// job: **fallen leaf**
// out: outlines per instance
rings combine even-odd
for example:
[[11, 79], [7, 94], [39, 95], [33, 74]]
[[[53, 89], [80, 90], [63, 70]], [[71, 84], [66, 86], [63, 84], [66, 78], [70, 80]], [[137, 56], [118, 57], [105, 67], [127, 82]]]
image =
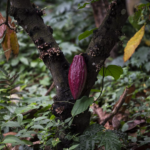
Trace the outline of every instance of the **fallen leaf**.
[[126, 131], [132, 130], [133, 129], [138, 125], [143, 124], [141, 123], [145, 123], [145, 120], [141, 119], [143, 120], [137, 120], [131, 121], [127, 123], [128, 125], [128, 129]]

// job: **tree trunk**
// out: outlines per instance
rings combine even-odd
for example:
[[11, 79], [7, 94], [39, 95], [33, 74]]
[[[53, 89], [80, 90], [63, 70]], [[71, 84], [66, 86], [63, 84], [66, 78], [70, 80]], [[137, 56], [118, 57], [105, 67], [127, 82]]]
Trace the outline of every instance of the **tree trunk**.
[[[68, 73], [69, 65], [58, 45], [52, 35], [52, 29], [44, 24], [43, 20], [41, 17], [42, 13], [33, 6], [30, 2], [30, 0], [23, 0], [25, 1], [17, 0], [11, 0], [11, 8], [10, 13], [17, 21], [19, 25], [23, 27], [24, 31], [26, 31], [36, 46], [39, 51], [40, 57], [51, 72], [56, 88], [56, 95], [54, 98], [53, 112], [60, 120], [64, 120], [71, 116], [71, 110], [73, 106], [72, 104], [64, 102], [65, 101], [69, 102], [74, 103], [75, 101], [72, 96], [68, 83]], [[121, 35], [121, 29], [125, 23], [128, 16], [126, 11], [125, 0], [119, 0], [116, 2], [114, 2], [110, 5], [105, 18], [99, 28], [95, 31], [92, 39], [84, 55], [87, 66], [88, 71], [86, 84], [82, 93], [81, 97], [84, 95], [89, 96], [90, 91], [94, 84], [96, 80], [98, 72], [102, 66], [104, 62], [109, 55], [111, 50], [119, 40], [119, 36]], [[73, 124], [76, 125], [70, 130], [74, 133], [82, 133], [89, 124], [90, 118], [90, 114], [88, 110], [74, 118]], [[69, 142], [65, 140], [61, 139], [59, 140], [63, 141], [58, 145], [58, 149], [61, 150], [65, 148], [69, 147], [70, 141]]]

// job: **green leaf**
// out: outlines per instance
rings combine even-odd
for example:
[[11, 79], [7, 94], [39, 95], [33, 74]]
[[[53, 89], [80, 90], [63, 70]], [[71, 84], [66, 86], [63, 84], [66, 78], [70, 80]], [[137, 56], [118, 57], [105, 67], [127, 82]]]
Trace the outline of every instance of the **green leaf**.
[[107, 131], [103, 132], [101, 137], [102, 139], [99, 145], [97, 146], [99, 147], [104, 146], [106, 150], [113, 150], [111, 149], [116, 150], [121, 150], [122, 145], [117, 135], [110, 130], [105, 130]]
[[20, 60], [23, 64], [28, 65], [29, 65], [29, 62], [27, 58], [23, 57], [21, 57]]
[[96, 89], [91, 89], [91, 92], [100, 92], [100, 90]]
[[21, 125], [23, 119], [23, 115], [21, 114], [17, 114], [17, 120], [20, 125]]
[[31, 62], [31, 67], [35, 68], [38, 64], [38, 62], [34, 61]]
[[115, 80], [119, 79], [120, 75], [123, 74], [123, 69], [119, 66], [113, 65], [109, 65], [109, 66], [105, 68], [104, 66], [104, 68], [102, 67], [99, 73], [102, 77], [103, 75], [103, 69], [104, 71], [104, 77], [109, 76], [115, 77], [114, 78]]
[[35, 125], [30, 128], [40, 129], [44, 129], [44, 127], [40, 125]]
[[17, 133], [17, 135], [15, 136], [19, 136], [21, 138], [29, 137], [33, 138], [33, 135], [31, 134], [38, 134], [34, 131], [28, 131], [25, 129], [21, 130]]
[[41, 81], [40, 79], [40, 84], [45, 86], [49, 86], [50, 85], [50, 81], [49, 77], [47, 77], [43, 78]]
[[19, 59], [17, 58], [15, 58], [11, 60], [11, 65], [14, 66], [18, 65], [19, 61]]
[[85, 31], [84, 33], [80, 34], [78, 38], [79, 40], [79, 41], [91, 35], [92, 34], [94, 33], [92, 32], [98, 28], [93, 28], [95, 29]]
[[[42, 101], [48, 101], [49, 100], [49, 96], [43, 96], [41, 97], [33, 97], [35, 98], [28, 97], [24, 97], [24, 100], [23, 98], [22, 102], [30, 103]], [[52, 104], [53, 104], [53, 103], [52, 102]]]
[[125, 123], [122, 128], [121, 131], [122, 129], [122, 133], [123, 132], [127, 131], [129, 127], [127, 123]]
[[17, 122], [13, 121], [9, 121], [7, 122], [2, 124], [2, 128], [7, 126], [8, 127], [20, 127], [20, 124]]
[[129, 18], [129, 21], [134, 28], [138, 30], [141, 28], [141, 25], [138, 24], [138, 21], [141, 15], [141, 11], [138, 11], [132, 16], [133, 15], [129, 16], [128, 20]]
[[77, 100], [75, 103], [71, 113], [73, 117], [74, 116], [77, 115], [83, 112], [88, 109], [89, 106], [93, 103], [94, 99], [95, 98], [91, 97], [83, 96], [82, 98]]
[[1, 145], [0, 148], [0, 150], [3, 150], [5, 147], [5, 145]]
[[8, 135], [8, 137], [7, 135], [2, 143], [12, 143], [14, 145], [32, 145], [32, 143], [26, 140], [21, 140], [17, 137], [13, 135]]
[[4, 115], [3, 118], [5, 120], [9, 120], [10, 118], [10, 116], [8, 115]]
[[85, 3], [81, 6], [79, 3], [78, 8], [79, 9], [85, 8], [87, 4], [91, 4], [89, 3]]
[[55, 138], [57, 139], [53, 139], [52, 142], [53, 147], [54, 147], [60, 142], [59, 138]]
[[146, 62], [148, 63], [144, 63], [146, 64], [144, 65], [146, 70], [147, 70], [148, 73], [150, 70], [150, 62]]
[[82, 49], [74, 44], [69, 43], [71, 42], [62, 42], [64, 43], [60, 43], [59, 46], [63, 52], [65, 56], [67, 54], [72, 55], [73, 52], [77, 52], [77, 51]]
[[[89, 3], [85, 3], [81, 6], [79, 3], [78, 8], [79, 9], [85, 8], [87, 4], [91, 4]], [[100, 0], [92, 0], [91, 3], [92, 3]]]
[[47, 118], [48, 117], [39, 117], [32, 120], [36, 121], [39, 121]]
[[50, 120], [54, 120], [56, 118], [55, 115], [51, 115]]
[[20, 114], [28, 111], [32, 109], [32, 106], [25, 106], [21, 107], [17, 107], [15, 111], [16, 114]]
[[[123, 145], [123, 143], [121, 143], [120, 139], [123, 139], [119, 137], [117, 133], [114, 133], [114, 131], [108, 130], [107, 130], [102, 126], [98, 124], [94, 124], [90, 126], [89, 125], [86, 129], [83, 133], [83, 134], [79, 136], [79, 147], [78, 145], [77, 150], [80, 149], [90, 150], [94, 150], [96, 144], [98, 148], [99, 148], [103, 146], [105, 147], [105, 150], [121, 150], [121, 148]], [[124, 135], [122, 133], [122, 135], [124, 139]]]
[[0, 71], [3, 72], [7, 77], [8, 75], [8, 74], [4, 69], [0, 67]]
[[6, 106], [7, 109], [12, 113], [14, 113], [16, 108], [15, 106]]
[[91, 3], [99, 1], [100, 0], [92, 0]]
[[68, 149], [70, 150], [73, 150], [79, 146], [79, 144], [77, 144], [72, 146]]

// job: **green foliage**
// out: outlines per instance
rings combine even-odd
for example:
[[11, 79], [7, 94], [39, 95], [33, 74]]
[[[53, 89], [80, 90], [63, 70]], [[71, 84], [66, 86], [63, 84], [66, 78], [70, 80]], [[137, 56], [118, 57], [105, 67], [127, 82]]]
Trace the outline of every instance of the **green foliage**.
[[108, 76], [112, 76], [115, 80], [119, 79], [120, 75], [123, 73], [123, 69], [119, 66], [114, 65], [110, 65], [106, 67], [102, 67], [99, 73], [102, 77], [104, 74], [104, 77]]
[[79, 147], [78, 145], [77, 150], [94, 150], [95, 148], [95, 146], [100, 147], [104, 146], [106, 150], [121, 150], [122, 145], [123, 146], [119, 139], [119, 138], [114, 132], [110, 130], [106, 130], [103, 126], [96, 124], [92, 124], [94, 125], [89, 126], [84, 132], [80, 137], [79, 135]]
[[88, 98], [87, 96], [84, 96], [80, 99], [76, 100], [75, 104], [74, 105], [71, 113], [73, 117], [83, 112], [88, 109], [89, 106], [93, 103], [94, 99], [91, 97]]
[[81, 40], [91, 35], [92, 34], [94, 33], [92, 32], [98, 28], [93, 28], [95, 29], [88, 30], [83, 33], [79, 35], [78, 39]]
[[130, 16], [129, 19], [130, 23], [132, 24], [135, 29], [139, 29], [143, 24], [149, 23], [149, 14], [150, 10], [149, 9], [150, 3], [145, 3], [147, 4], [141, 4], [138, 6], [137, 7], [137, 12], [133, 15], [135, 16]]
[[16, 94], [20, 94], [22, 93], [17, 91], [14, 89], [20, 86], [19, 82], [18, 84], [17, 82], [18, 76], [17, 74], [11, 75], [7, 73], [4, 69], [0, 67], [0, 77], [1, 75], [0, 82], [0, 111], [1, 115], [0, 118], [0, 122], [1, 124], [3, 120], [5, 120], [10, 119], [14, 114], [14, 112], [17, 106], [17, 103], [15, 106], [15, 101], [20, 101], [21, 99], [19, 97], [15, 98], [16, 97], [11, 97], [11, 95]]
[[[149, 82], [149, 74], [148, 76], [145, 72], [139, 71], [129, 71], [129, 67], [125, 67], [127, 68], [123, 68], [123, 73], [118, 80], [115, 80], [109, 77], [105, 77], [104, 81], [104, 85], [102, 95], [100, 101], [104, 101], [101, 103], [103, 103], [102, 107], [104, 111], [111, 112], [113, 107], [118, 100], [121, 95], [126, 87], [131, 87], [129, 86], [136, 85], [134, 86], [138, 89], [132, 94], [134, 95], [139, 92], [140, 92], [145, 89], [149, 87], [148, 80]], [[99, 93], [96, 93], [94, 97], [97, 98], [99, 96], [100, 92], [96, 91]], [[102, 81], [102, 77], [100, 75], [99, 80], [100, 78], [99, 82]], [[143, 87], [143, 83], [144, 84], [147, 83], [145, 87]], [[95, 90], [94, 91], [95, 93]]]
[[11, 143], [13, 146], [18, 145], [32, 145], [32, 142], [25, 140], [21, 140], [17, 137], [13, 135], [9, 135], [7, 136], [6, 136], [3, 142], [2, 141], [2, 145], [4, 143]]
[[132, 16], [129, 16], [128, 20], [129, 18], [129, 21], [136, 30], [138, 30], [143, 26], [138, 24], [137, 23], [141, 15], [141, 11], [139, 11], [135, 12], [136, 13]]
[[137, 50], [133, 55], [133, 56], [129, 62], [129, 64], [130, 62], [132, 66], [134, 66], [138, 67], [138, 68], [142, 66], [144, 68], [148, 71], [149, 71], [149, 65], [148, 64], [150, 63], [147, 63], [149, 59], [150, 51], [149, 52], [149, 47], [141, 46], [143, 47], [138, 48]]
[[85, 6], [94, 2], [98, 1], [100, 0], [93, 0], [89, 3], [84, 3], [81, 7], [81, 4], [78, 4], [78, 9], [81, 9], [87, 7]]
[[[24, 31], [20, 27], [21, 31], [17, 34], [19, 41], [20, 49], [20, 53], [18, 57], [12, 59], [7, 63], [4, 57], [2, 49], [0, 47], [0, 66], [4, 66], [0, 70], [0, 137], [3, 133], [12, 132], [17, 132], [17, 136], [9, 136], [4, 139], [1, 137], [0, 146], [0, 150], [6, 146], [2, 143], [22, 144], [18, 149], [27, 149], [32, 150], [27, 145], [33, 144], [19, 139], [21, 138], [32, 137], [32, 134], [36, 134], [41, 143], [41, 149], [48, 145], [53, 149], [62, 140], [57, 137], [63, 136], [67, 139], [76, 141], [68, 150], [81, 149], [91, 150], [95, 148], [104, 146], [106, 150], [113, 149], [119, 149], [124, 146], [125, 140], [130, 139], [139, 144], [144, 144], [149, 142], [149, 136], [141, 136], [137, 131], [138, 137], [135, 139], [125, 137], [122, 132], [105, 130], [105, 128], [92, 121], [98, 116], [92, 115], [90, 124], [92, 124], [81, 136], [70, 134], [66, 135], [65, 130], [70, 128], [73, 118], [68, 118], [63, 122], [57, 119], [51, 112], [53, 102], [52, 98], [55, 94], [55, 90], [52, 90], [49, 96], [44, 96], [52, 82], [52, 77], [42, 61], [38, 58], [39, 54], [34, 45]], [[141, 93], [145, 90], [147, 90], [146, 94], [149, 95], [148, 90], [150, 86], [149, 75], [150, 68], [149, 55], [149, 48], [143, 41], [133, 56], [125, 65], [122, 60], [123, 48], [120, 48], [116, 53], [117, 58], [112, 61], [113, 64], [124, 66], [122, 74], [121, 67], [108, 66], [104, 69], [106, 77], [104, 79], [104, 89], [100, 98], [97, 103], [101, 103], [104, 111], [111, 112], [113, 107], [123, 92], [125, 87], [135, 85], [136, 89], [132, 94], [132, 101], [128, 104], [127, 108], [130, 114], [128, 116], [130, 120], [137, 117], [140, 117], [145, 119], [147, 123], [150, 123], [149, 115], [150, 111], [148, 106], [150, 105], [150, 100], [149, 96], [145, 97], [142, 96], [137, 98], [136, 94]], [[88, 2], [84, 0], [78, 0], [74, 1], [70, 0], [65, 1], [59, 0], [46, 2], [45, 0], [39, 1], [34, 0], [35, 4], [39, 5], [41, 9], [44, 8], [47, 15], [43, 17], [44, 21], [47, 25], [51, 25], [54, 30], [54, 34], [53, 35], [69, 62], [71, 62], [74, 55], [84, 51], [88, 45], [92, 34], [95, 27], [93, 13], [91, 7], [86, 7]], [[146, 33], [144, 38], [149, 39], [149, 18], [148, 20], [149, 10], [146, 8], [148, 4], [139, 6], [139, 11], [129, 18], [129, 20], [123, 29], [123, 46], [125, 46], [127, 42], [134, 33], [142, 24], [147, 23]], [[99, 89], [102, 85], [102, 76], [99, 75], [95, 86], [91, 93], [91, 98], [83, 97], [79, 100], [77, 100], [72, 111], [73, 117], [88, 109], [89, 106], [93, 103], [93, 99], [97, 99], [101, 91]], [[128, 131], [128, 126], [126, 121], [122, 127], [122, 131]], [[26, 112], [33, 110], [33, 109], [38, 111], [33, 115]], [[22, 89], [18, 92], [12, 90], [18, 86]], [[13, 94], [17, 94], [19, 98], [9, 98]], [[19, 103], [12, 103], [11, 100], [19, 100]], [[144, 127], [149, 133], [149, 129], [148, 125]], [[85, 8], [83, 9], [78, 9], [78, 5]], [[101, 69], [100, 74], [103, 75], [103, 69]], [[76, 38], [78, 37], [82, 38], [83, 40]], [[113, 75], [114, 79], [109, 77]], [[19, 76], [14, 73], [18, 72]], [[26, 143], [26, 147], [22, 145]], [[24, 113], [28, 113], [25, 116]], [[31, 118], [27, 118], [31, 115]]]
[[150, 4], [150, 3], [144, 3], [146, 4], [142, 4], [138, 5], [138, 10], [143, 10], [144, 6], [145, 7], [149, 8]]

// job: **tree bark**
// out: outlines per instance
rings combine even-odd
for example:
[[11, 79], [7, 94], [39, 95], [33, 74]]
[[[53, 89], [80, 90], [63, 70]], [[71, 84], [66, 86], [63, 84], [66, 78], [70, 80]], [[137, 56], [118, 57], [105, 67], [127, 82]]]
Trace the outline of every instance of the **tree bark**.
[[[71, 116], [71, 110], [73, 106], [72, 104], [63, 102], [66, 101], [74, 103], [75, 101], [72, 96], [68, 83], [68, 75], [69, 65], [58, 45], [52, 35], [52, 31], [51, 27], [47, 27], [44, 23], [41, 17], [42, 12], [34, 7], [30, 2], [30, 0], [23, 0], [25, 1], [17, 0], [11, 0], [11, 8], [10, 13], [17, 21], [19, 25], [23, 27], [24, 31], [28, 33], [30, 37], [35, 44], [39, 51], [40, 57], [51, 72], [56, 88], [56, 95], [54, 98], [53, 112], [59, 119], [64, 120]], [[119, 40], [119, 36], [121, 35], [121, 29], [125, 23], [128, 16], [126, 11], [125, 0], [117, 0], [117, 2], [113, 2], [110, 6], [106, 16], [103, 22], [99, 28], [95, 31], [92, 39], [84, 55], [87, 65], [88, 72], [86, 84], [84, 89], [81, 95], [81, 97], [84, 95], [89, 96], [90, 91], [94, 84], [96, 80], [98, 72], [102, 66], [107, 57], [108, 57], [111, 50]], [[88, 110], [74, 118], [74, 122], [72, 123], [76, 126], [72, 127], [72, 132], [77, 133], [82, 133], [89, 124], [90, 118], [90, 114]], [[58, 149], [60, 150], [66, 147], [66, 141], [62, 142]]]
[[100, 0], [91, 4], [93, 9], [94, 18], [95, 20], [95, 24], [97, 28], [100, 26], [104, 19], [107, 13], [107, 11], [109, 4], [107, 0]]

